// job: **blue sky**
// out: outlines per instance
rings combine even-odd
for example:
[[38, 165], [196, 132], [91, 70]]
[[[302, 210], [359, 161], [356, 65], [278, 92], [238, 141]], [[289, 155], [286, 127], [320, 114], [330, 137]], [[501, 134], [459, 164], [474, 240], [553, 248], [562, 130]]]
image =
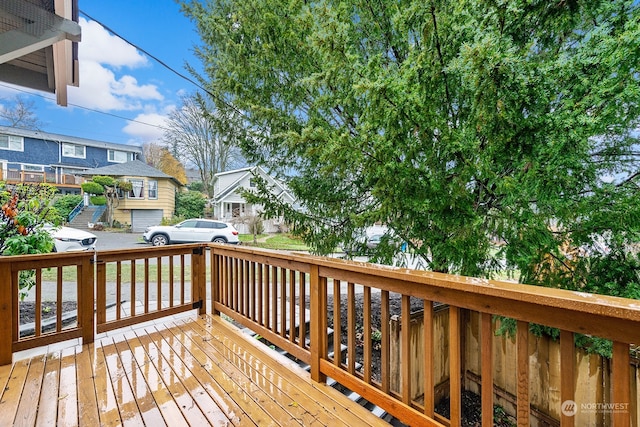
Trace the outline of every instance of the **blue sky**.
[[[195, 92], [197, 87], [176, 75], [152, 59], [104, 29], [98, 23], [102, 23], [126, 39], [142, 48], [182, 74], [188, 75], [184, 67], [185, 61], [199, 70], [200, 64], [193, 55], [193, 46], [199, 42], [195, 27], [179, 10], [179, 6], [174, 0], [79, 0], [80, 22], [82, 29], [82, 41], [79, 45], [80, 71], [80, 88], [69, 87], [69, 107], [56, 106], [54, 95], [20, 88], [10, 88], [3, 82], [0, 87], [0, 105], [7, 99], [19, 95], [35, 102], [37, 115], [42, 123], [41, 130], [48, 132], [110, 142], [140, 145], [145, 142], [157, 142], [163, 136], [160, 127], [167, 115], [179, 105], [181, 95]], [[82, 12], [92, 17], [97, 21], [90, 20]], [[148, 123], [155, 126], [148, 126], [137, 122]], [[131, 121], [119, 117], [136, 120]]]

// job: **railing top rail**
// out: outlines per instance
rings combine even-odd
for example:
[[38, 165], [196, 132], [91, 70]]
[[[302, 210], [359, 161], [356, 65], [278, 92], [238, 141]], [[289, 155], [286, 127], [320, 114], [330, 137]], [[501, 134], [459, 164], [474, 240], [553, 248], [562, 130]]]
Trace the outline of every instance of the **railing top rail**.
[[597, 330], [581, 330], [586, 326], [579, 323], [585, 319], [575, 318], [576, 313], [591, 317], [589, 324], [595, 323], [594, 319], [622, 320], [625, 324], [620, 323], [618, 328], [635, 324], [635, 329], [627, 334], [627, 339], [633, 338], [640, 343], [640, 329], [635, 322], [640, 322], [640, 301], [618, 297], [602, 295], [495, 280], [484, 279], [379, 265], [363, 262], [316, 256], [300, 253], [295, 253], [245, 247], [229, 247], [224, 245], [210, 244], [215, 253], [231, 256], [243, 254], [245, 258], [261, 256], [286, 261], [319, 265], [321, 274], [337, 279], [370, 285], [380, 289], [454, 305], [460, 307], [506, 315], [519, 319], [560, 327], [564, 329], [593, 334], [602, 333], [605, 328], [606, 322]]
[[139, 248], [133, 248], [124, 250], [118, 249], [97, 251], [97, 259], [101, 261], [108, 262], [137, 259], [148, 259], [167, 256], [187, 254], [191, 254], [194, 250], [206, 248], [206, 244], [179, 244], [177, 245], [173, 245], [157, 247], [150, 247], [146, 246]]

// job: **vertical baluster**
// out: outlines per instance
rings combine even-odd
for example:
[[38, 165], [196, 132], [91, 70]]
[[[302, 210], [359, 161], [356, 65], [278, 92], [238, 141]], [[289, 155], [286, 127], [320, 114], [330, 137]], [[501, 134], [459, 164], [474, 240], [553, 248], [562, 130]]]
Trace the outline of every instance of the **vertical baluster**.
[[[159, 312], [162, 308], [161, 304], [162, 298], [162, 258], [157, 256], [156, 261], [157, 272], [156, 277], [157, 282], [156, 285], [156, 296], [157, 302], [156, 307]], [[193, 278], [192, 281], [193, 284]]]
[[173, 307], [174, 305], [174, 257], [175, 256], [171, 255], [168, 260], [169, 262], [169, 307]]
[[355, 294], [354, 283], [348, 282], [347, 289], [347, 321], [348, 331], [347, 338], [348, 346], [347, 353], [348, 351], [347, 370], [352, 376], [355, 372], [355, 361], [356, 331]]
[[339, 367], [342, 363], [341, 344], [341, 340], [342, 336], [341, 331], [341, 281], [333, 278], [333, 345], [334, 355], [333, 360], [335, 365]]
[[267, 328], [270, 328], [270, 306], [269, 302], [270, 298], [270, 267], [266, 264], [263, 266], [264, 270], [264, 281], [263, 292], [264, 290], [263, 299], [264, 326]]
[[529, 376], [529, 351], [528, 346], [529, 330], [528, 323], [523, 321], [517, 321], [516, 341], [517, 353], [517, 420], [518, 426], [529, 426], [530, 424]]
[[304, 272], [299, 272], [299, 305], [300, 309], [299, 338], [299, 344], [302, 348], [306, 348], [306, 277]]
[[278, 306], [277, 302], [278, 298], [278, 270], [276, 266], [272, 266], [272, 272], [271, 295], [270, 305], [271, 311], [271, 330], [275, 333], [277, 333], [278, 325]]
[[381, 351], [381, 389], [385, 394], [389, 394], [390, 384], [390, 320], [389, 297], [389, 291], [381, 291]]
[[[106, 265], [104, 261], [99, 261], [96, 266], [97, 281], [96, 286], [96, 305], [97, 323], [98, 325], [105, 324], [107, 320], [106, 315]], [[80, 301], [78, 301], [78, 306], [80, 305]]]
[[36, 337], [41, 335], [42, 321], [42, 273], [40, 268], [34, 271], [36, 275], [35, 280], [35, 317], [35, 335]]
[[122, 287], [122, 268], [121, 261], [117, 261], [116, 266], [116, 295], [115, 308], [116, 310], [115, 317], [118, 321], [121, 316], [120, 310], [121, 311]]
[[364, 350], [364, 380], [367, 384], [371, 382], [372, 362], [372, 351], [371, 328], [371, 288], [365, 285], [364, 290], [363, 299], [364, 304], [363, 317], [363, 324], [364, 332], [363, 330]]
[[150, 267], [148, 258], [145, 258], [144, 261], [144, 312], [145, 314], [149, 312], [149, 284], [150, 286], [149, 279], [149, 267]]
[[257, 290], [257, 298], [258, 300], [256, 304], [258, 313], [257, 316], [257, 320], [260, 325], [264, 325], [264, 313], [263, 309], [264, 305], [263, 297], [264, 299], [263, 284], [264, 276], [263, 278], [264, 267], [261, 263], [257, 265], [257, 270], [258, 275], [257, 282], [258, 289]]
[[481, 343], [481, 384], [482, 422], [483, 426], [493, 426], [493, 334], [492, 315], [489, 313], [480, 313]]
[[59, 332], [62, 330], [62, 299], [63, 291], [62, 293], [63, 279], [63, 267], [57, 267], [56, 296], [56, 331]]
[[286, 280], [287, 278], [286, 269], [280, 267], [280, 334], [283, 339], [286, 335], [287, 324], [286, 319], [287, 310], [286, 309], [286, 289], [287, 291]]
[[410, 404], [411, 398], [411, 364], [410, 341], [411, 318], [410, 307], [410, 297], [407, 295], [402, 295], [401, 304], [401, 352], [402, 400], [404, 404]]
[[258, 322], [257, 310], [259, 302], [258, 303], [257, 293], [256, 272], [256, 265], [255, 261], [251, 261], [251, 298], [249, 306], [249, 310], [251, 311], [251, 318], [254, 322]]
[[180, 301], [181, 305], [185, 305], [185, 255], [181, 253], [180, 258], [180, 264], [181, 262], [180, 269], [181, 273], [180, 280]]
[[434, 389], [435, 385], [434, 372], [434, 346], [433, 303], [429, 300], [424, 300], [423, 303], [424, 312], [423, 323], [424, 369], [424, 414], [430, 417], [434, 417]]
[[132, 317], [135, 316], [136, 310], [136, 284], [137, 286], [136, 279], [136, 260], [131, 260], [131, 278], [130, 301], [130, 314]]
[[251, 287], [252, 289], [250, 277], [251, 265], [250, 261], [244, 261], [245, 266], [244, 271], [245, 271], [244, 288], [245, 289], [243, 302], [244, 304], [244, 310], [243, 314], [247, 317], [251, 318], [250, 307], [250, 303]]
[[461, 364], [460, 359], [461, 355], [460, 336], [460, 311], [459, 307], [449, 306], [449, 349], [450, 371], [450, 417], [451, 425], [461, 425]]
[[[295, 283], [295, 272], [292, 268], [289, 272], [289, 340], [291, 343], [295, 343], [296, 335], [296, 330], [295, 326], [296, 318], [296, 306]], [[304, 309], [302, 306], [300, 310]]]

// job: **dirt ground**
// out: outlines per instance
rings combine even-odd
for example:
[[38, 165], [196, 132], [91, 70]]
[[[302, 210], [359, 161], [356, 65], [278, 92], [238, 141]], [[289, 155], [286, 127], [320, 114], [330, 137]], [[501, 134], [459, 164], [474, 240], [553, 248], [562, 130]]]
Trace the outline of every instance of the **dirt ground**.
[[[35, 302], [27, 301], [21, 301], [19, 304], [19, 311], [20, 325], [35, 322]], [[57, 312], [56, 301], [46, 301], [42, 303], [42, 321], [55, 317]], [[66, 301], [62, 303], [62, 313], [74, 310], [78, 307], [75, 301]]]

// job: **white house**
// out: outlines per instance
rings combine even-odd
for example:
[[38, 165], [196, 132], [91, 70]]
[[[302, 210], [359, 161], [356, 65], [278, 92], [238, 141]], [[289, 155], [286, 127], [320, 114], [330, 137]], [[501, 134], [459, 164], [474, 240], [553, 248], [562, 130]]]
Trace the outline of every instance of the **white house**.
[[[220, 220], [234, 223], [237, 229], [242, 233], [248, 233], [248, 226], [242, 222], [253, 216], [260, 214], [263, 206], [249, 203], [241, 196], [242, 189], [248, 190], [256, 188], [254, 178], [258, 176], [265, 180], [268, 184], [274, 197], [292, 205], [296, 204], [295, 199], [283, 183], [269, 175], [259, 165], [216, 174], [216, 183], [214, 189], [214, 198], [212, 202], [213, 213], [214, 217]], [[283, 231], [284, 224], [281, 218], [264, 220], [264, 232], [274, 232]]]

